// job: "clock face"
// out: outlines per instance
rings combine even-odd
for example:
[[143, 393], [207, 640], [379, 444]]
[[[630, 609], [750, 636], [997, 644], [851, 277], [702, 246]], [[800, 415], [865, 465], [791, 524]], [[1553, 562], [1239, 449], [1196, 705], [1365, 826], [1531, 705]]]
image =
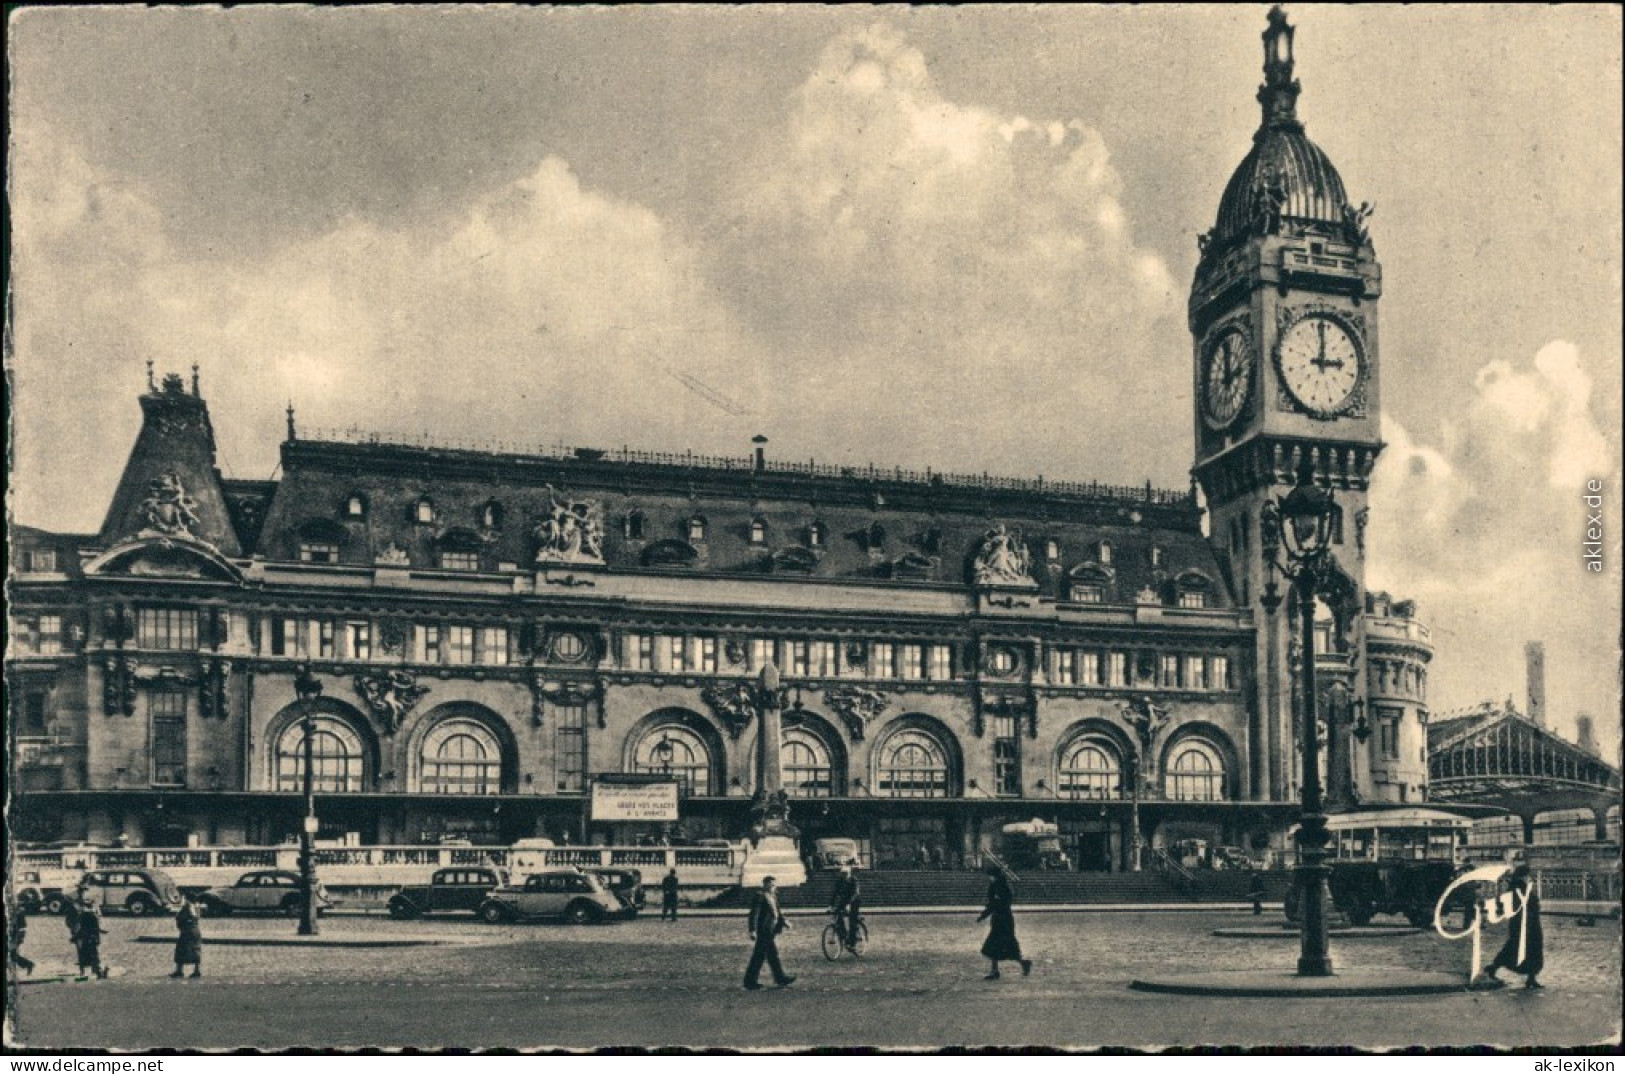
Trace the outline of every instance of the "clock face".
[[1361, 369], [1360, 351], [1349, 329], [1331, 317], [1311, 314], [1297, 320], [1280, 341], [1277, 352], [1281, 376], [1287, 389], [1299, 404], [1316, 416], [1330, 416], [1344, 409], [1360, 379]]
[[1241, 413], [1249, 392], [1252, 368], [1246, 337], [1239, 329], [1231, 328], [1222, 332], [1209, 347], [1203, 386], [1203, 414], [1208, 425], [1216, 431], [1228, 427]]

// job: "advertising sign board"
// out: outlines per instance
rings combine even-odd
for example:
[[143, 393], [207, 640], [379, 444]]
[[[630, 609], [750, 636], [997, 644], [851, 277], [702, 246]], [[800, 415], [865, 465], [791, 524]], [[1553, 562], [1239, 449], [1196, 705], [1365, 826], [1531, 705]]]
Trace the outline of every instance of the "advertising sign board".
[[591, 783], [591, 820], [596, 821], [632, 821], [665, 822], [678, 820], [678, 785], [676, 781], [666, 781], [631, 784], [613, 783], [595, 780]]

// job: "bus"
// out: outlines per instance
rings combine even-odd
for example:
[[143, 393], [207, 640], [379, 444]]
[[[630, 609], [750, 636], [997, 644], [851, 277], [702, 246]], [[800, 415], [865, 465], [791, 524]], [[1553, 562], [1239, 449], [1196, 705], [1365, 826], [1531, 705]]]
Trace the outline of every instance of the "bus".
[[[1437, 899], [1466, 864], [1473, 819], [1440, 809], [1415, 807], [1353, 812], [1328, 816], [1327, 862], [1330, 869], [1328, 884], [1333, 906], [1356, 926], [1368, 925], [1376, 914], [1398, 914], [1420, 928], [1431, 922]], [[1299, 893], [1294, 886], [1287, 899], [1287, 918], [1296, 921]]]

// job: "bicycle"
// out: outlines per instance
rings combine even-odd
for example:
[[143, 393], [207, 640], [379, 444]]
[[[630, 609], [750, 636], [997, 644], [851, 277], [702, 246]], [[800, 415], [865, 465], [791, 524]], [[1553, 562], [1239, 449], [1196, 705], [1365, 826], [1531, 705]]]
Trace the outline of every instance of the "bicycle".
[[845, 931], [842, 926], [844, 915], [836, 915], [833, 920], [824, 927], [821, 937], [821, 948], [826, 959], [833, 962], [837, 960], [843, 951], [849, 951], [854, 958], [861, 957], [867, 948], [869, 937], [866, 921], [860, 916], [856, 926], [856, 934], [849, 945], [845, 940]]

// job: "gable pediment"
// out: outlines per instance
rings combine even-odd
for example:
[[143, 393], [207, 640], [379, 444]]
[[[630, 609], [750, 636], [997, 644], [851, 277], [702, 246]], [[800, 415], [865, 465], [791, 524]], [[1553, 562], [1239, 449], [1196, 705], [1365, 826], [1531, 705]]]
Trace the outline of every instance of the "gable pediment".
[[120, 576], [195, 580], [241, 584], [245, 581], [241, 571], [209, 545], [176, 537], [163, 538], [144, 538], [123, 543], [101, 554], [84, 566], [86, 576]]

